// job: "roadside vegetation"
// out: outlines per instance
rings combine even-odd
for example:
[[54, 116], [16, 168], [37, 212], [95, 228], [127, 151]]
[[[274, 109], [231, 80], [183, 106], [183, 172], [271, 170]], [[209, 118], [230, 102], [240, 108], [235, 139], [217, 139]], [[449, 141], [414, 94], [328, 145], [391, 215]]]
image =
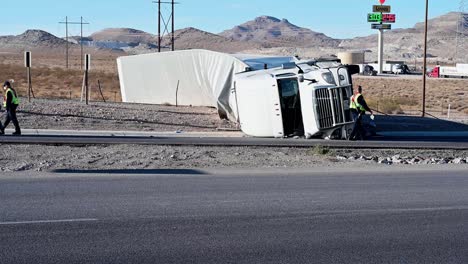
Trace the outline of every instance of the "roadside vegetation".
[[335, 155], [335, 151], [331, 149], [328, 147], [320, 145], [318, 145], [308, 150], [307, 153], [310, 156], [330, 156], [330, 157]]
[[[354, 76], [354, 86], [361, 85], [363, 88], [363, 93], [370, 107], [386, 114], [406, 114], [420, 111], [422, 99], [422, 82], [420, 79], [398, 78], [388, 77], [384, 78], [376, 77], [368, 77]], [[468, 114], [468, 80], [458, 79], [433, 79], [429, 78], [427, 81], [426, 106], [429, 112], [437, 116], [441, 116], [446, 115], [449, 105], [452, 111], [457, 112], [464, 115]]]
[[[83, 71], [79, 69], [79, 64], [69, 70], [64, 67], [54, 66], [37, 66], [32, 68], [32, 81], [34, 94], [36, 98], [65, 99], [76, 99], [81, 97], [81, 93], [83, 81]], [[103, 94], [106, 101], [121, 101], [119, 80], [116, 72], [112, 73], [107, 71], [102, 71], [98, 69], [92, 69], [89, 73], [89, 83], [91, 90], [91, 99], [101, 101], [102, 97], [99, 92], [98, 87], [98, 80], [100, 81]], [[26, 69], [20, 63], [10, 64], [0, 63], [0, 80], [3, 81], [12, 79], [15, 81], [13, 85], [20, 96], [27, 96], [27, 80]], [[110, 61], [107, 63], [116, 63]]]

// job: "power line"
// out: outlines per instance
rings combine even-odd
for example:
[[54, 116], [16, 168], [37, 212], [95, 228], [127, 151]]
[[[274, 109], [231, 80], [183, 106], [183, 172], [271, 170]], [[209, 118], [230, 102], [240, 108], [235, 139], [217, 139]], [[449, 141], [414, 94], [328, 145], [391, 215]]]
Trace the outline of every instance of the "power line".
[[68, 25], [80, 25], [81, 27], [80, 40], [80, 50], [81, 50], [80, 54], [81, 60], [80, 69], [84, 68], [83, 67], [83, 25], [88, 25], [91, 23], [85, 22], [83, 21], [83, 17], [81, 17], [80, 22], [78, 22], [68, 21], [68, 15], [65, 19], [65, 22], [59, 22], [59, 24], [65, 24], [66, 28], [66, 68], [69, 68], [69, 50], [68, 29]]

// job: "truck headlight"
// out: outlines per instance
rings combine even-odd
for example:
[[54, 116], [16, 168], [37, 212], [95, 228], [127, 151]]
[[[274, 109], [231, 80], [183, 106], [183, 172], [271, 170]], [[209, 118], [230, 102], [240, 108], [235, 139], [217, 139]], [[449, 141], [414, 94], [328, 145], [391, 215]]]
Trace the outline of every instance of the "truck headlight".
[[325, 72], [327, 73], [322, 73], [322, 77], [325, 81], [326, 82], [330, 84], [336, 85], [336, 83], [332, 73], [330, 72]]

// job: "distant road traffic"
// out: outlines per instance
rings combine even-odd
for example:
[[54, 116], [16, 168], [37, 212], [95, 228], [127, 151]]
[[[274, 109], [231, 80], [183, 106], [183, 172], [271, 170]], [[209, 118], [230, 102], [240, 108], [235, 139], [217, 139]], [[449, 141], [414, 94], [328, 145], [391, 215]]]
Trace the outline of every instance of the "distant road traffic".
[[111, 175], [104, 171], [64, 171], [60, 173], [1, 175], [0, 183], [0, 262], [5, 264], [26, 263], [142, 263], [341, 263], [468, 263], [468, 174], [464, 171], [452, 170], [441, 167], [432, 167], [432, 171], [415, 169], [390, 171], [386, 170], [327, 169], [319, 171], [270, 170], [265, 172], [247, 171], [154, 170], [131, 170], [113, 171]]

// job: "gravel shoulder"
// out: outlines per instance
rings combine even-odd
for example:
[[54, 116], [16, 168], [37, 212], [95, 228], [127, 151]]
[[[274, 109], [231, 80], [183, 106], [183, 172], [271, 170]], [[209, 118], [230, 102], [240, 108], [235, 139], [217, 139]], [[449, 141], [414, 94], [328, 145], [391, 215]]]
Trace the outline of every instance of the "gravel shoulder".
[[[0, 171], [7, 172], [31, 171], [78, 170], [96, 170], [104, 172], [108, 170], [143, 170], [166, 169], [211, 169], [234, 168], [256, 169], [263, 168], [306, 168], [329, 167], [347, 167], [354, 168], [379, 167], [383, 169], [401, 166], [405, 167], [416, 166], [422, 166], [423, 163], [408, 163], [392, 161], [395, 155], [400, 161], [407, 157], [418, 157], [422, 160], [433, 160], [437, 162], [428, 162], [423, 166], [446, 164], [453, 167], [468, 167], [465, 162], [460, 161], [468, 159], [468, 151], [439, 151], [361, 150], [332, 150], [321, 148], [274, 148], [252, 147], [183, 147], [128, 145], [96, 146], [74, 146], [0, 145]], [[457, 165], [453, 161], [457, 158], [461, 159]], [[388, 159], [393, 162], [379, 162]]]
[[18, 117], [21, 127], [27, 129], [49, 129], [72, 130], [102, 130], [153, 131], [164, 132], [181, 130], [190, 132], [194, 131], [203, 132], [211, 132], [226, 129], [231, 130], [236, 128], [237, 125], [227, 120], [220, 120], [216, 108], [202, 107], [188, 107], [184, 106], [178, 107], [173, 106], [115, 103], [91, 102], [88, 106], [84, 103], [76, 100], [54, 99], [35, 99], [29, 104], [26, 98], [21, 98], [21, 103], [18, 113]]

